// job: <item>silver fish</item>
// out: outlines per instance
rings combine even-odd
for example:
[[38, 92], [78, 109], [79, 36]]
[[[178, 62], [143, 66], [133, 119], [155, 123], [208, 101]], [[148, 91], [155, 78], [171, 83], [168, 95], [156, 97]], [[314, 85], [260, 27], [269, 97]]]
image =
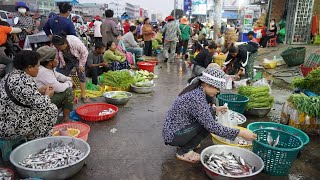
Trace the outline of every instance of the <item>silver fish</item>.
[[235, 156], [234, 154], [230, 153], [228, 154], [223, 153], [219, 154], [209, 154], [204, 157], [204, 161], [208, 168], [215, 172], [225, 175], [231, 175], [235, 176], [246, 175], [254, 173], [255, 169], [253, 167], [246, 163], [244, 159], [240, 156]]
[[71, 142], [66, 145], [64, 145], [62, 141], [56, 141], [58, 142], [50, 143], [47, 148], [43, 149], [36, 154], [32, 154], [27, 156], [22, 162], [19, 162], [19, 164], [25, 167], [36, 169], [49, 169], [66, 166], [74, 163], [80, 160], [84, 155], [84, 153], [79, 150], [78, 151], [75, 147], [74, 141]]
[[267, 141], [270, 146], [272, 146], [274, 141], [273, 140], [273, 139], [270, 132], [268, 132]]
[[279, 132], [278, 135], [276, 139], [274, 141], [273, 146], [276, 147], [278, 145], [280, 137], [280, 136]]

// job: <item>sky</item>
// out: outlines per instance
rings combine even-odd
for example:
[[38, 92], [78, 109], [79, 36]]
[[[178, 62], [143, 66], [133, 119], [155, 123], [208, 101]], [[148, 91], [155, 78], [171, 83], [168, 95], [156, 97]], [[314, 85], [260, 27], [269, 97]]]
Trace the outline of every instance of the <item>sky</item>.
[[[168, 16], [171, 12], [173, 10], [174, 4], [174, 0], [123, 0], [121, 1], [131, 3], [136, 5], [140, 5], [140, 7], [144, 8], [148, 8], [150, 14], [151, 13], [160, 13], [164, 16]], [[107, 3], [111, 1], [111, 0], [79, 0], [81, 4], [82, 3]], [[117, 0], [112, 0], [112, 3], [113, 2], [117, 2]], [[118, 0], [120, 1], [122, 0]]]

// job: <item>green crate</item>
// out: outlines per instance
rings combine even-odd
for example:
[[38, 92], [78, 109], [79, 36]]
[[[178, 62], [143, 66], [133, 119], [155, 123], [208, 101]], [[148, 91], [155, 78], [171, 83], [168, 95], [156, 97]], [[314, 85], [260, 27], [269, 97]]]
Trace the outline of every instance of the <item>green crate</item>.
[[242, 114], [244, 113], [247, 102], [248, 104], [249, 98], [247, 97], [242, 95], [236, 94], [220, 94], [217, 96], [219, 101], [219, 105], [222, 106], [226, 103], [228, 104], [228, 107], [229, 109]]
[[[259, 156], [264, 162], [264, 173], [274, 176], [284, 176], [288, 175], [290, 169], [300, 150], [303, 146], [303, 142], [295, 136], [285, 132], [271, 129], [258, 129], [252, 132], [257, 133], [258, 139], [253, 141], [253, 152]], [[269, 133], [274, 140], [279, 134], [280, 138], [279, 143], [276, 147], [270, 146], [267, 142], [267, 137]]]
[[314, 38], [314, 44], [320, 44], [320, 35], [316, 35]]
[[252, 131], [259, 129], [275, 129], [277, 130], [286, 132], [291, 134], [301, 139], [304, 145], [306, 145], [308, 144], [310, 140], [308, 135], [302, 131], [298, 129], [291, 126], [289, 126], [277, 123], [271, 122], [254, 122], [247, 125], [247, 129], [248, 129]]
[[304, 61], [306, 53], [306, 48], [304, 47], [289, 47], [289, 48], [280, 54], [285, 62], [289, 67], [300, 65], [304, 63]]

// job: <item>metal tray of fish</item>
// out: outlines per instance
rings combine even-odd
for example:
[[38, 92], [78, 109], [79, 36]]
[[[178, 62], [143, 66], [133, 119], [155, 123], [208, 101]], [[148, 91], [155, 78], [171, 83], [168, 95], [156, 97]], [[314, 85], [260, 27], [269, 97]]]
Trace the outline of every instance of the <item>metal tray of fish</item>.
[[264, 163], [261, 158], [252, 152], [248, 150], [241, 148], [232, 146], [222, 145], [216, 145], [205, 148], [202, 152], [201, 155], [201, 161], [203, 165], [204, 165], [206, 169], [206, 174], [213, 179], [220, 175], [225, 177], [234, 178], [244, 178], [253, 176], [258, 174], [262, 171], [264, 167]]
[[49, 180], [53, 179], [56, 180], [65, 179], [69, 178], [79, 172], [84, 164], [85, 159], [87, 158], [90, 152], [90, 147], [88, 143], [80, 139], [64, 136], [54, 136], [52, 137], [48, 137], [36, 139], [25, 143], [21, 145], [14, 149], [10, 155], [10, 161], [15, 167], [17, 171], [21, 178], [27, 178], [34, 177]]

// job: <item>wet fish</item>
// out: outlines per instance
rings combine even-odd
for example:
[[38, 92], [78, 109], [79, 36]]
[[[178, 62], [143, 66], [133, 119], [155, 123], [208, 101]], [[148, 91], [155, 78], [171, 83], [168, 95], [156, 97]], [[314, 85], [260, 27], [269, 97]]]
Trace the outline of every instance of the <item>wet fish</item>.
[[11, 180], [11, 178], [13, 175], [11, 172], [6, 169], [2, 168], [0, 168], [0, 180]]
[[273, 146], [276, 147], [278, 145], [280, 137], [280, 136], [279, 132], [278, 135], [276, 139], [274, 141]]
[[75, 148], [75, 146], [74, 141], [72, 141], [66, 145], [64, 145], [62, 141], [55, 141], [54, 143], [50, 143], [47, 148], [41, 150], [39, 153], [35, 154], [28, 155], [23, 161], [19, 162], [19, 164], [25, 167], [35, 169], [49, 169], [66, 166], [77, 162], [84, 156], [84, 152], [81, 151]]
[[228, 175], [238, 176], [251, 174], [255, 172], [255, 167], [252, 166], [245, 162], [244, 158], [240, 156], [236, 156], [232, 153], [226, 154], [225, 153], [217, 154], [212, 153], [212, 154], [205, 155], [204, 160], [204, 162], [211, 170], [221, 174]]
[[270, 132], [268, 132], [267, 141], [270, 146], [272, 146], [274, 141], [272, 137]]
[[109, 108], [109, 109], [104, 110], [99, 113], [99, 116], [102, 116], [114, 113], [115, 111], [113, 109]]

